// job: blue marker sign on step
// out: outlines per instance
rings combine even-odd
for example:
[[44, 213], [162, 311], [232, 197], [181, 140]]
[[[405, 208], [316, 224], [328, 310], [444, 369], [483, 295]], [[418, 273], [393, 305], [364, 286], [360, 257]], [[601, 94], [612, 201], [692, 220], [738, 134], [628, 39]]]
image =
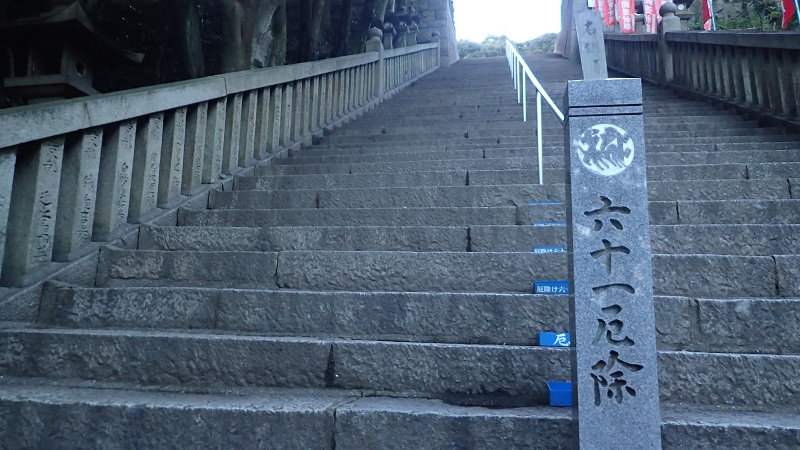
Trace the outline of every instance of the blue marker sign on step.
[[531, 224], [535, 227], [566, 227], [568, 223], [564, 222], [535, 222]]
[[539, 335], [539, 345], [546, 347], [570, 347], [570, 333], [540, 332]]
[[568, 281], [533, 281], [533, 293], [536, 294], [565, 295], [569, 295], [569, 285]]
[[567, 253], [567, 246], [532, 246], [532, 252], [536, 254], [550, 254], [563, 253]]

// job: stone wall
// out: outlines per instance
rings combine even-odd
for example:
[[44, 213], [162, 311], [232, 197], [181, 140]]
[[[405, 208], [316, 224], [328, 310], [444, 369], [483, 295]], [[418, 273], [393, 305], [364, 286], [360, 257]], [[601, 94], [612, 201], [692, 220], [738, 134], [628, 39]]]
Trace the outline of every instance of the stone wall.
[[441, 61], [442, 65], [449, 65], [455, 62], [459, 59], [457, 47], [457, 43], [452, 5], [452, 0], [415, 0], [414, 5], [421, 17], [420, 30], [418, 34], [418, 41], [422, 42], [433, 40], [433, 33], [438, 32], [440, 40]]

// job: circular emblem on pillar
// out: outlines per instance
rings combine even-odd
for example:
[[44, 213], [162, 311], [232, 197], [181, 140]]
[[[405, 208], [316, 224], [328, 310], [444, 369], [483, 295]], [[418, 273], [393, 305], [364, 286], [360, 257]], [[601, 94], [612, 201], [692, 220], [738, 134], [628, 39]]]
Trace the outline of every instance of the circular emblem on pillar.
[[579, 138], [573, 141], [572, 148], [585, 167], [591, 171], [600, 175], [607, 176], [617, 175], [629, 167], [633, 160], [635, 150], [633, 140], [625, 130], [615, 125], [609, 124], [598, 124], [584, 131]]

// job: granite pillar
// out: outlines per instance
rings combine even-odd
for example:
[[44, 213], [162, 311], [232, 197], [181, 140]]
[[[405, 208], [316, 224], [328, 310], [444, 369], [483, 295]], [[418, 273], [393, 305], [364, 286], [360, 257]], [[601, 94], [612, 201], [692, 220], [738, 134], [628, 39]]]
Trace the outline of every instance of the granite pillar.
[[27, 283], [24, 277], [30, 270], [52, 261], [55, 231], [64, 148], [64, 136], [49, 139], [23, 148], [18, 152], [10, 202], [5, 252], [0, 281], [1, 286], [23, 286]]
[[[183, 178], [183, 168], [186, 138], [186, 123], [188, 110], [184, 107], [166, 113], [165, 117], [161, 153], [158, 195], [158, 207], [169, 207], [180, 198]], [[200, 185], [201, 164], [197, 174], [197, 184]]]
[[93, 241], [105, 242], [117, 237], [128, 220], [134, 151], [137, 125], [136, 120], [129, 120], [106, 128], [101, 154], [95, 214], [92, 236]]
[[257, 120], [258, 94], [257, 89], [244, 94], [243, 101], [243, 120], [240, 131], [240, 143], [238, 161], [239, 167], [248, 167], [254, 165], [255, 147]]
[[223, 159], [223, 149], [225, 145], [225, 138], [227, 107], [227, 96], [215, 101], [209, 102], [207, 133], [205, 137], [205, 147], [203, 167], [203, 184], [209, 184], [214, 183], [219, 180], [222, 171]]
[[281, 134], [280, 145], [286, 147], [291, 141], [292, 131], [293, 107], [293, 85], [290, 83], [283, 86], [283, 103], [281, 123]]
[[271, 136], [271, 142], [270, 149], [271, 153], [275, 153], [282, 143], [281, 138], [281, 132], [283, 100], [283, 86], [276, 86], [271, 89], [272, 116], [269, 122], [269, 127], [268, 136]]
[[256, 131], [254, 157], [259, 160], [266, 159], [271, 152], [271, 134], [270, 125], [272, 117], [271, 89], [268, 87], [260, 90], [258, 97]]
[[131, 188], [131, 197], [128, 219], [130, 223], [141, 223], [153, 213], [157, 206], [159, 179], [159, 166], [161, 158], [161, 153], [163, 130], [163, 113], [158, 113], [141, 120], [137, 128]]
[[[181, 195], [192, 195], [199, 191], [203, 183], [211, 183], [219, 178], [219, 166], [213, 167], [214, 148], [213, 143], [216, 139], [215, 132], [210, 128], [215, 124], [214, 120], [209, 123], [209, 104], [205, 102], [188, 108], [186, 116], [186, 124], [182, 173], [181, 190]], [[213, 141], [207, 141], [210, 137]], [[216, 115], [211, 118], [216, 119]]]
[[0, 151], [0, 274], [1, 274], [5, 251], [6, 237], [12, 190], [16, 160], [16, 148], [7, 148]]
[[81, 250], [85, 251], [86, 247], [91, 241], [96, 202], [97, 186], [100, 167], [100, 158], [103, 136], [103, 128], [94, 128], [81, 133], [77, 139], [71, 139], [67, 142], [61, 174], [61, 181], [56, 222], [53, 261], [70, 261], [82, 255]]
[[225, 129], [225, 144], [223, 148], [222, 171], [223, 175], [231, 175], [237, 170], [239, 161], [239, 149], [242, 144], [241, 139], [242, 115], [243, 96], [241, 92], [230, 97], [227, 104], [226, 122]]
[[661, 449], [661, 441], [656, 337], [652, 283], [641, 81], [637, 79], [569, 81], [566, 94], [567, 117], [565, 139], [566, 166], [569, 170], [567, 203], [570, 284], [572, 291], [570, 310], [573, 336], [572, 365], [573, 401], [580, 448]]

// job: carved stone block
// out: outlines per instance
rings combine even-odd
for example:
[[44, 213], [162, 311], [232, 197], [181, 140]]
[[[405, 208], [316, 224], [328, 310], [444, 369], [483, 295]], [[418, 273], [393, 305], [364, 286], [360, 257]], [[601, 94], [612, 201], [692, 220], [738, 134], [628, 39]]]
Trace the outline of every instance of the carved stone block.
[[91, 242], [95, 209], [103, 134], [102, 127], [84, 131], [78, 139], [69, 141], [65, 151], [64, 160], [61, 175], [61, 183], [56, 224], [53, 261], [69, 261], [81, 256], [80, 250]]
[[92, 240], [102, 242], [115, 238], [120, 231], [120, 227], [127, 223], [130, 200], [133, 161], [137, 124], [136, 120], [131, 120], [113, 125], [106, 129], [101, 153], [96, 206]]
[[574, 348], [572, 352], [572, 382], [580, 448], [661, 449], [661, 441], [656, 336], [653, 299], [644, 133], [641, 103], [641, 79], [615, 79], [611, 80], [569, 81], [567, 89], [567, 130], [565, 138], [566, 165], [570, 169], [567, 193], [570, 281], [573, 296], [570, 306]]
[[[184, 157], [186, 150], [185, 146], [186, 142], [188, 109], [184, 107], [166, 113], [163, 134], [160, 166], [158, 200], [158, 205], [164, 207], [170, 206], [172, 202], [180, 197], [183, 183]], [[199, 185], [202, 166], [196, 173], [192, 173], [193, 182]], [[198, 153], [202, 155], [202, 150]], [[191, 152], [194, 153], [194, 147]]]
[[131, 190], [131, 198], [128, 219], [130, 223], [140, 223], [155, 212], [158, 203], [159, 167], [161, 160], [164, 114], [159, 112], [141, 120], [137, 130], [134, 154], [133, 171]]

